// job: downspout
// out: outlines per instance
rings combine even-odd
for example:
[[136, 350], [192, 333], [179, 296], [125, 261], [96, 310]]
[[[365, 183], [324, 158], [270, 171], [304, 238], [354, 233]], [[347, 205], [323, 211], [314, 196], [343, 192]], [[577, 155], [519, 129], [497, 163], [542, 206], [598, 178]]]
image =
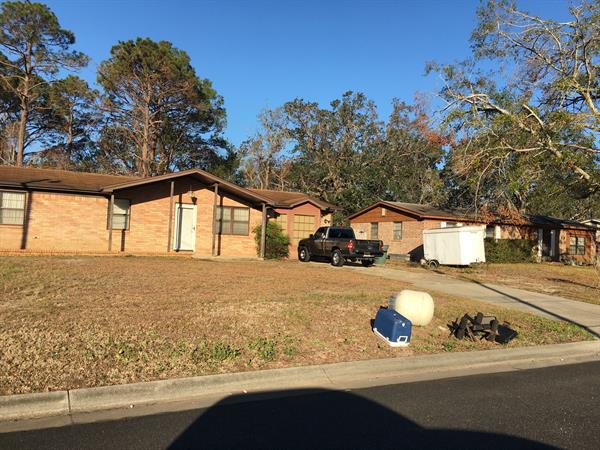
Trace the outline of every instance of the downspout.
[[174, 181], [171, 181], [170, 186], [169, 210], [168, 232], [167, 253], [170, 253], [171, 249], [172, 236], [173, 214], [173, 208], [174, 186]]
[[212, 231], [212, 247], [211, 254], [214, 258], [215, 254], [216, 239], [217, 215], [217, 210], [218, 188], [218, 183], [215, 183], [214, 186], [213, 212]]
[[108, 252], [112, 252], [112, 245], [113, 225], [113, 221], [114, 199], [114, 193], [111, 193], [109, 204], [109, 215], [108, 224], [109, 228], [108, 241]]
[[267, 207], [265, 203], [263, 203], [262, 206], [262, 214], [261, 237], [260, 256], [263, 260], [265, 257], [266, 241], [266, 237], [267, 215]]

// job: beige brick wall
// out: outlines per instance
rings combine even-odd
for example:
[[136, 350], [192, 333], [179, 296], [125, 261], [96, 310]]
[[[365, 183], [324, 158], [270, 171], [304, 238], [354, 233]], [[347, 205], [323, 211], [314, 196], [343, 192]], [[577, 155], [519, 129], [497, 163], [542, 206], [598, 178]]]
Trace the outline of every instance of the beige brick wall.
[[[388, 254], [405, 255], [410, 255], [415, 259], [420, 259], [423, 253], [422, 249], [423, 241], [422, 236], [423, 230], [427, 229], [440, 228], [442, 224], [442, 220], [434, 220], [430, 219], [420, 220], [412, 216], [385, 208], [379, 207], [374, 207], [351, 220], [351, 225], [359, 239], [370, 239], [371, 223], [378, 223], [378, 234], [377, 238], [383, 241], [385, 245], [389, 245]], [[393, 239], [393, 222], [402, 222], [402, 239], [398, 240]], [[446, 223], [453, 223], [449, 219]]]
[[[410, 219], [405, 221], [399, 220], [393, 220], [397, 222], [402, 222], [402, 239], [398, 240], [393, 240], [393, 221], [385, 222], [378, 222], [378, 239], [382, 240], [384, 244], [389, 246], [388, 251], [389, 254], [403, 255], [411, 255], [418, 260], [422, 255], [422, 250], [423, 240], [422, 236], [423, 230], [427, 229], [440, 228], [442, 221], [434, 220], [419, 220]], [[359, 239], [370, 239], [371, 222], [366, 223], [352, 221], [351, 225]]]
[[[592, 230], [589, 231], [585, 230], [564, 229], [559, 231], [559, 254], [577, 261], [588, 264], [593, 263], [597, 251], [595, 239], [595, 232]], [[585, 255], [574, 255], [569, 252], [570, 243], [570, 238], [573, 236], [585, 237]]]
[[[61, 252], [108, 252], [108, 234], [107, 225], [109, 200], [103, 196], [40, 192], [32, 192], [27, 200], [28, 206], [26, 226], [0, 225], [0, 251]], [[166, 253], [168, 236], [170, 182], [162, 182], [143, 187], [134, 188], [115, 194], [115, 198], [131, 200], [130, 225], [128, 231], [113, 230], [113, 252], [140, 253]], [[184, 178], [176, 181], [174, 203], [193, 204], [197, 205], [196, 251], [197, 256], [210, 256], [212, 251], [213, 191], [194, 180]], [[257, 253], [253, 229], [261, 223], [262, 211], [221, 194], [218, 202], [224, 206], [250, 207], [250, 223], [248, 236], [226, 235], [216, 237], [216, 246], [222, 256], [255, 257]]]
[[26, 213], [26, 225], [22, 226], [6, 225], [0, 225], [0, 250], [20, 250], [58, 252], [64, 251], [71, 252], [83, 251], [102, 252], [107, 250], [107, 199], [102, 197], [73, 195], [60, 193], [32, 192], [27, 194], [26, 203], [29, 207]]
[[533, 240], [537, 240], [537, 232], [538, 228], [534, 227], [503, 224], [499, 226], [501, 230], [500, 237], [502, 239], [518, 239]]

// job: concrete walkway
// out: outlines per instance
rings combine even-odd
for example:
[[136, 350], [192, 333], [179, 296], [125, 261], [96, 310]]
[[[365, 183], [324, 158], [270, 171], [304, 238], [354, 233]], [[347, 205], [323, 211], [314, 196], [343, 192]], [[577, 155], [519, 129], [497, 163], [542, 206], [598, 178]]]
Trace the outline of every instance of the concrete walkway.
[[460, 279], [446, 275], [428, 271], [416, 272], [375, 266], [367, 269], [353, 266], [344, 266], [344, 270], [356, 270], [363, 274], [381, 277], [411, 284], [414, 288], [474, 299], [510, 308], [533, 313], [542, 316], [567, 321], [583, 327], [600, 339], [600, 305], [596, 305], [555, 296], [527, 291], [500, 285]]

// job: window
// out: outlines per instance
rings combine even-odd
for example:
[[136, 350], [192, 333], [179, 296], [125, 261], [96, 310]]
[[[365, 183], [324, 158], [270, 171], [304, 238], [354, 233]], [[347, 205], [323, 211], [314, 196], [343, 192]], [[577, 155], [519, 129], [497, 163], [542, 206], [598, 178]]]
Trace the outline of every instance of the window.
[[341, 228], [330, 228], [329, 235], [330, 238], [341, 239], [354, 239], [354, 235], [353, 230], [349, 229]]
[[239, 207], [217, 207], [217, 228], [220, 234], [227, 235], [249, 235], [249, 208]]
[[575, 236], [571, 236], [570, 239], [570, 244], [569, 253], [572, 255], [585, 255], [585, 237]]
[[372, 240], [378, 239], [378, 223], [374, 222], [376, 223], [371, 223], [370, 235], [370, 239], [374, 239]]
[[315, 216], [307, 215], [294, 215], [293, 230], [293, 240], [297, 242], [298, 241], [307, 237], [314, 232], [315, 228]]
[[393, 225], [393, 240], [397, 241], [402, 239], [402, 222], [394, 222]]
[[314, 234], [314, 238], [317, 239], [321, 239], [325, 238], [327, 228], [325, 227], [320, 227]]
[[0, 224], [17, 225], [21, 225], [24, 223], [25, 201], [25, 193], [23, 192], [0, 191]]
[[[129, 227], [130, 205], [130, 200], [124, 199], [115, 199], [114, 201], [112, 223], [112, 229], [121, 230], [127, 230]], [[110, 221], [110, 215], [109, 218]]]
[[287, 214], [279, 214], [274, 220], [275, 223], [279, 224], [282, 229], [284, 233], [287, 233], [288, 227], [288, 221]]
[[485, 230], [486, 234], [485, 237], [488, 238], [494, 238], [495, 236], [495, 226], [493, 225], [487, 225]]

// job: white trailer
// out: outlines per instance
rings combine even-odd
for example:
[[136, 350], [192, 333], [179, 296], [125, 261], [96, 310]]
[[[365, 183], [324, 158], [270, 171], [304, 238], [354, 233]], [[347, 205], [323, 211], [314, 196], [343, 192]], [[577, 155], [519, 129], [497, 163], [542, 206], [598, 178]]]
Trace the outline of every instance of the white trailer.
[[423, 231], [423, 242], [425, 263], [436, 268], [439, 264], [448, 265], [466, 266], [474, 263], [480, 263], [485, 262], [485, 251], [484, 246], [485, 230], [485, 226], [460, 226], [460, 227], [429, 229]]

